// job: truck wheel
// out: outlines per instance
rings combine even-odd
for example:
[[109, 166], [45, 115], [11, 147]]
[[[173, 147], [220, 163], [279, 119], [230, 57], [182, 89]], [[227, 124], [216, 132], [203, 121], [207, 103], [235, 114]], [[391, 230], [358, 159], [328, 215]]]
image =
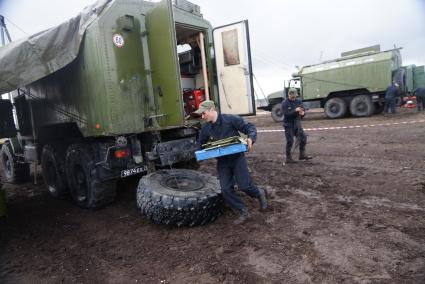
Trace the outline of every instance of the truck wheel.
[[115, 181], [105, 182], [101, 182], [96, 178], [94, 169], [95, 165], [95, 160], [93, 156], [93, 150], [90, 146], [81, 144], [75, 144], [68, 147], [66, 158], [66, 174], [71, 195], [74, 201], [79, 207], [86, 208], [100, 208], [110, 203], [115, 199], [116, 193], [116, 185]]
[[330, 118], [339, 118], [344, 117], [347, 111], [347, 105], [345, 101], [341, 98], [330, 98], [325, 104], [324, 108], [326, 116]]
[[281, 104], [276, 104], [272, 107], [271, 111], [271, 115], [272, 119], [276, 122], [282, 122], [284, 117], [283, 116], [283, 112]]
[[15, 158], [9, 145], [7, 144], [3, 144], [0, 151], [0, 163], [4, 174], [3, 175], [6, 181], [10, 183], [16, 183], [25, 182], [29, 180], [30, 176], [30, 168], [28, 163], [18, 163]]
[[374, 106], [370, 97], [366, 95], [358, 95], [353, 98], [350, 103], [350, 111], [353, 117], [359, 117], [370, 116], [374, 111]]
[[223, 200], [220, 192], [218, 179], [208, 174], [192, 170], [177, 169], [175, 170], [160, 170], [143, 177], [139, 183], [137, 193], [137, 204], [143, 214], [154, 223], [178, 226], [193, 226], [202, 225], [214, 221], [221, 214], [222, 210]]
[[188, 169], [197, 170], [201, 167], [200, 166], [199, 162], [195, 159], [190, 159], [192, 160], [177, 163], [172, 166], [173, 168], [180, 169]]
[[69, 192], [67, 184], [64, 167], [65, 159], [65, 155], [64, 151], [50, 145], [44, 145], [41, 156], [41, 165], [43, 178], [46, 185], [52, 197], [61, 199], [66, 197]]
[[384, 104], [383, 103], [379, 103], [378, 102], [374, 103], [374, 110], [373, 114], [379, 114], [383, 112], [384, 108]]

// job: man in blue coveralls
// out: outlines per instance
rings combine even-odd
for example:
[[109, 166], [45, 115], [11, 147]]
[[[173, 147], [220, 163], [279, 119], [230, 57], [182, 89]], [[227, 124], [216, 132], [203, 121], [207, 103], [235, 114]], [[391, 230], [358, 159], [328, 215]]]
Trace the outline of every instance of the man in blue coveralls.
[[387, 88], [384, 99], [385, 99], [384, 112], [384, 114], [390, 113], [395, 114], [396, 97], [400, 96], [399, 95], [399, 84], [397, 83], [395, 83], [393, 84]]
[[301, 125], [301, 118], [304, 117], [305, 113], [301, 100], [297, 99], [297, 90], [291, 87], [288, 91], [288, 98], [282, 102], [282, 109], [284, 116], [283, 126], [284, 126], [286, 141], [286, 164], [291, 163], [295, 163], [292, 157], [292, 148], [295, 135], [299, 141], [299, 148], [300, 146], [299, 160], [308, 160], [313, 157], [306, 155], [305, 149], [307, 142], [307, 138], [305, 134]]
[[414, 94], [416, 97], [417, 107], [418, 111], [422, 110], [425, 111], [425, 88], [417, 88], [414, 93]]
[[[234, 221], [234, 224], [241, 224], [248, 220], [250, 217], [247, 207], [235, 191], [235, 182], [240, 190], [244, 192], [250, 197], [259, 199], [260, 207], [264, 211], [267, 207], [267, 202], [264, 190], [256, 186], [252, 181], [250, 177], [247, 164], [244, 153], [237, 153], [232, 155], [222, 156], [217, 158], [217, 169], [219, 176], [221, 189], [223, 196], [227, 202], [232, 208], [240, 213], [239, 218]], [[234, 136], [240, 136], [239, 132], [243, 133], [248, 136], [247, 142], [249, 151], [251, 151], [256, 140], [257, 134], [255, 126], [253, 124], [245, 122], [240, 116], [225, 114], [220, 114], [216, 111], [214, 101], [207, 100], [201, 103], [198, 110], [194, 113], [201, 115], [202, 120], [206, 121], [201, 130], [198, 141], [200, 146], [210, 141], [214, 141]]]

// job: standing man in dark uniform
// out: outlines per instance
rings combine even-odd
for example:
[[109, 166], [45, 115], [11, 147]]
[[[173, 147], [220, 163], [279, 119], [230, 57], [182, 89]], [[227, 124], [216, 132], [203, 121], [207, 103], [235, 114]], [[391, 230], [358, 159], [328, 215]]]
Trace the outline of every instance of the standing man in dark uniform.
[[384, 114], [390, 113], [395, 114], [396, 97], [400, 96], [399, 95], [399, 84], [397, 83], [395, 83], [393, 84], [387, 88], [384, 100], [385, 98]]
[[284, 116], [283, 126], [284, 126], [286, 141], [286, 159], [285, 163], [295, 163], [292, 157], [292, 148], [295, 135], [299, 141], [299, 147], [300, 151], [299, 156], [299, 160], [308, 160], [313, 157], [306, 155], [305, 149], [307, 142], [307, 138], [302, 127], [301, 122], [301, 118], [304, 117], [305, 113], [301, 100], [297, 99], [297, 90], [291, 87], [288, 91], [288, 98], [282, 102], [282, 109]]
[[417, 88], [414, 92], [414, 94], [416, 97], [417, 110], [419, 111], [421, 110], [425, 111], [425, 88]]
[[[250, 177], [247, 164], [244, 153], [237, 153], [231, 155], [223, 156], [217, 158], [217, 166], [222, 194], [229, 205], [240, 213], [239, 218], [234, 221], [234, 224], [241, 224], [249, 219], [250, 217], [247, 207], [235, 191], [234, 187], [236, 182], [238, 188], [252, 198], [257, 198], [260, 203], [260, 209], [267, 209], [267, 202], [264, 190], [256, 186], [252, 181]], [[247, 142], [249, 151], [251, 151], [256, 140], [257, 134], [255, 126], [253, 124], [245, 122], [240, 116], [224, 114], [220, 114], [216, 111], [214, 102], [208, 100], [201, 103], [199, 108], [196, 112], [206, 122], [201, 129], [198, 143], [202, 145], [212, 140], [213, 141], [235, 136], [240, 136], [239, 131], [248, 136]]]

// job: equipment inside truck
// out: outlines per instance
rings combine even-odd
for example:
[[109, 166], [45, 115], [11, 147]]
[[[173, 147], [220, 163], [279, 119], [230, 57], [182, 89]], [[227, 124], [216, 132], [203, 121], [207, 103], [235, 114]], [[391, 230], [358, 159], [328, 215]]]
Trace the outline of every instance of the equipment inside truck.
[[183, 98], [185, 115], [188, 115], [196, 110], [201, 102], [209, 98], [208, 81], [208, 64], [206, 60], [206, 56], [207, 52], [205, 48], [204, 33], [198, 29], [190, 28], [180, 24], [176, 24], [176, 30], [177, 48], [180, 71], [180, 79]]

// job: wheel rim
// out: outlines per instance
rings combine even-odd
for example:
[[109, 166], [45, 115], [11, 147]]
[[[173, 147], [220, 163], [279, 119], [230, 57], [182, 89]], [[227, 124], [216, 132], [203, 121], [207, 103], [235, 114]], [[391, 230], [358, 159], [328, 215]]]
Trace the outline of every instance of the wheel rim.
[[86, 200], [87, 198], [87, 182], [85, 173], [82, 167], [78, 165], [77, 164], [74, 168], [75, 188], [74, 186], [75, 197], [78, 202], [82, 202]]
[[357, 112], [362, 113], [366, 112], [367, 110], [367, 104], [363, 102], [359, 102], [356, 106], [356, 108]]
[[171, 174], [160, 181], [161, 185], [165, 187], [171, 188], [171, 189], [180, 191], [185, 192], [195, 191], [205, 187], [205, 182], [204, 184], [203, 180], [198, 177], [190, 176], [185, 176], [173, 174]]
[[330, 109], [331, 113], [335, 114], [339, 113], [339, 112], [341, 108], [339, 104], [335, 103], [333, 104], [331, 104]]

